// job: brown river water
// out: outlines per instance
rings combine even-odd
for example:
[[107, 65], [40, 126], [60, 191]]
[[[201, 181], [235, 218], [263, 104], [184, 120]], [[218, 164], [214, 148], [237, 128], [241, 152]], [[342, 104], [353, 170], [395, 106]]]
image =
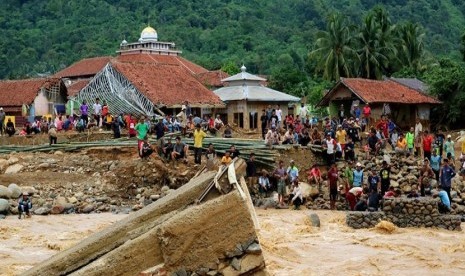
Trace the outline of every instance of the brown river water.
[[[311, 210], [295, 210], [256, 209], [260, 229], [258, 234], [263, 248], [268, 271], [272, 275], [430, 275], [465, 275], [465, 232], [453, 232], [436, 229], [400, 229], [387, 224], [377, 228], [365, 230], [355, 230], [345, 226], [345, 212], [316, 211], [321, 221], [321, 228], [314, 228], [307, 217]], [[17, 275], [61, 250], [68, 248], [83, 238], [125, 217], [124, 215], [105, 214], [49, 216], [45, 217], [34, 216], [30, 219], [20, 220], [13, 216], [0, 221], [0, 275]]]

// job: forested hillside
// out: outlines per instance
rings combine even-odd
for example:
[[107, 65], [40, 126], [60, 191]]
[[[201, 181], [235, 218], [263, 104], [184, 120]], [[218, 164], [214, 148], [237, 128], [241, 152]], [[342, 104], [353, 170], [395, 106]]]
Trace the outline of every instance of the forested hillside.
[[216, 69], [231, 61], [236, 64], [245, 63], [251, 72], [270, 75], [279, 64], [281, 54], [289, 54], [299, 66], [306, 66], [308, 53], [312, 50], [318, 30], [325, 30], [326, 21], [329, 14], [338, 11], [345, 15], [351, 24], [361, 24], [363, 16], [378, 3], [384, 5], [393, 23], [411, 21], [420, 25], [425, 31], [424, 47], [436, 56], [459, 57], [460, 37], [465, 27], [465, 1], [459, 0], [337, 0], [286, 0], [163, 0], [159, 1], [133, 0], [1, 0], [0, 8], [0, 78], [16, 78], [54, 72], [84, 57], [103, 55], [113, 55], [123, 37], [132, 42], [137, 40], [141, 29], [149, 22], [159, 33], [160, 40], [176, 42], [186, 57], [210, 69]]

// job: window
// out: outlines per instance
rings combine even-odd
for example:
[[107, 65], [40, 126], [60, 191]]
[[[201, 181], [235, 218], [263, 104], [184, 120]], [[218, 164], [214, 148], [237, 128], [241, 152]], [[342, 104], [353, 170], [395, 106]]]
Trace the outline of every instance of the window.
[[243, 113], [234, 113], [234, 116], [233, 123], [238, 126], [242, 128], [244, 127], [243, 124]]

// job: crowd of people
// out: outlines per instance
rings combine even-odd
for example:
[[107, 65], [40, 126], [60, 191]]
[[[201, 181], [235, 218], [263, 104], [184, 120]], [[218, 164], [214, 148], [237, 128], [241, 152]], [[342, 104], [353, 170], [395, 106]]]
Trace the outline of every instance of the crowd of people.
[[[366, 159], [387, 153], [409, 156], [414, 156], [423, 162], [417, 187], [408, 196], [427, 196], [430, 190], [429, 181], [434, 178], [440, 185], [440, 195], [443, 210], [450, 210], [450, 198], [451, 180], [456, 174], [455, 145], [450, 134], [446, 136], [439, 130], [431, 134], [419, 120], [407, 131], [403, 131], [385, 114], [377, 121], [373, 120], [370, 106], [366, 105], [362, 108], [355, 104], [347, 117], [342, 104], [336, 117], [327, 117], [320, 121], [310, 115], [303, 103], [297, 116], [284, 115], [279, 105], [274, 108], [270, 105], [262, 111], [261, 117], [262, 137], [267, 145], [287, 144], [314, 145], [320, 146], [324, 154], [328, 169], [326, 175], [329, 190], [330, 208], [335, 209], [335, 203], [342, 194], [351, 210], [377, 209], [382, 198], [399, 196], [401, 192], [390, 187], [390, 169], [388, 161], [384, 161], [381, 169], [377, 171], [372, 168], [365, 171], [357, 160]], [[195, 164], [201, 164], [203, 155], [207, 161], [211, 162], [217, 157], [213, 144], [204, 150], [203, 141], [208, 132], [215, 134], [220, 130], [224, 129], [223, 137], [232, 137], [231, 128], [223, 123], [220, 116], [214, 118], [207, 115], [203, 119], [193, 114], [188, 102], [183, 104], [179, 113], [175, 116], [167, 115], [161, 118], [152, 118], [141, 117], [138, 121], [130, 114], [111, 115], [109, 105], [104, 101], [102, 105], [97, 97], [92, 109], [93, 113], [89, 115], [89, 107], [84, 100], [79, 108], [80, 116], [59, 115], [54, 118], [45, 118], [26, 124], [19, 134], [24, 135], [47, 132], [50, 137], [50, 144], [57, 143], [57, 132], [72, 130], [82, 131], [88, 128], [99, 127], [113, 130], [115, 138], [121, 138], [121, 128], [126, 128], [129, 137], [138, 137], [138, 152], [141, 158], [147, 158], [155, 152], [167, 160], [181, 160], [186, 163], [190, 148], [181, 138], [191, 135], [194, 139], [193, 151]], [[260, 194], [275, 190], [279, 193], [279, 205], [284, 205], [288, 190], [290, 195], [289, 201], [297, 208], [304, 202], [298, 183], [299, 179], [299, 171], [292, 159], [285, 170], [283, 161], [279, 162], [275, 171], [269, 174], [265, 172], [257, 173], [253, 154], [247, 160], [249, 181], [250, 185], [257, 187]], [[321, 192], [323, 180], [323, 175], [316, 164], [307, 170], [307, 176], [302, 180], [317, 184]], [[239, 154], [233, 145], [221, 158], [221, 163], [227, 165]], [[11, 120], [4, 124], [5, 114], [0, 108], [0, 130], [2, 135], [11, 128]], [[464, 176], [465, 168], [465, 140], [462, 144], [462, 154], [460, 158], [460, 172]], [[148, 138], [149, 134], [156, 134], [157, 144], [151, 145]], [[180, 135], [175, 137], [174, 144], [166, 134], [179, 131]], [[342, 169], [338, 169], [336, 165], [339, 161], [344, 164]]]
[[[412, 156], [423, 163], [417, 183], [407, 197], [431, 196], [431, 179], [437, 180], [439, 191], [432, 195], [440, 198], [439, 208], [441, 212], [447, 212], [451, 210], [451, 180], [456, 174], [456, 167], [459, 166], [460, 174], [465, 176], [465, 140], [461, 145], [462, 153], [458, 161], [455, 156], [455, 144], [450, 134], [446, 136], [440, 129], [433, 133], [423, 127], [421, 121], [417, 119], [415, 125], [403, 132], [388, 115], [384, 115], [377, 121], [372, 118], [370, 105], [365, 105], [362, 109], [357, 105], [352, 107], [349, 116], [345, 116], [344, 106], [340, 105], [339, 116], [331, 118], [327, 116], [321, 123], [310, 117], [303, 105], [301, 111], [296, 117], [288, 116], [284, 118], [278, 105], [274, 110], [270, 106], [262, 112], [261, 120], [262, 124], [262, 137], [267, 145], [285, 144], [318, 145], [322, 148], [328, 170], [325, 176], [329, 190], [330, 208], [335, 209], [336, 200], [341, 199], [347, 202], [349, 210], [377, 210], [384, 198], [401, 196], [402, 191], [390, 186], [390, 177], [391, 171], [389, 161], [384, 161], [381, 169], [370, 168], [365, 171], [362, 164], [356, 160], [369, 160], [373, 157], [388, 153], [408, 157]], [[291, 160], [288, 168], [284, 171], [282, 160], [274, 173], [266, 174], [269, 179], [261, 175], [258, 182], [260, 192], [274, 190], [278, 192], [281, 206], [286, 195], [283, 191], [288, 190], [290, 195], [289, 202], [294, 204], [297, 209], [300, 204], [302, 196], [295, 177], [297, 169]], [[323, 182], [323, 176], [318, 166], [315, 165], [308, 169], [308, 177], [299, 180], [317, 184], [320, 190]], [[287, 189], [282, 188], [282, 182], [287, 183]], [[342, 169], [338, 168], [337, 163], [342, 164]]]

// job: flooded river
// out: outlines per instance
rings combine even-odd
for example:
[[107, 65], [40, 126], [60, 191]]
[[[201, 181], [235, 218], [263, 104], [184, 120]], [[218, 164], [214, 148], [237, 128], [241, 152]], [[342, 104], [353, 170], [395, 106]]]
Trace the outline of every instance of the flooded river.
[[[309, 210], [259, 210], [257, 212], [260, 228], [259, 236], [270, 275], [412, 275], [465, 275], [465, 232], [453, 232], [435, 229], [413, 229], [383, 228], [364, 230], [353, 230], [345, 225], [345, 216], [344, 212], [317, 211], [321, 221], [321, 228], [313, 228], [308, 218]], [[35, 216], [27, 220], [18, 220], [14, 215], [0, 221], [0, 275], [17, 275], [61, 250], [68, 248], [83, 238], [99, 230], [124, 217], [124, 215], [107, 214], [49, 216], [45, 217]]]

